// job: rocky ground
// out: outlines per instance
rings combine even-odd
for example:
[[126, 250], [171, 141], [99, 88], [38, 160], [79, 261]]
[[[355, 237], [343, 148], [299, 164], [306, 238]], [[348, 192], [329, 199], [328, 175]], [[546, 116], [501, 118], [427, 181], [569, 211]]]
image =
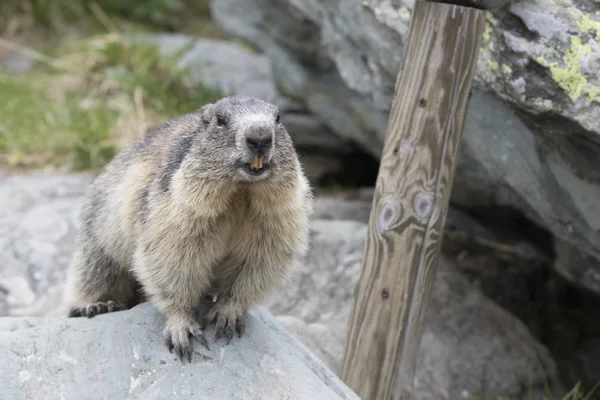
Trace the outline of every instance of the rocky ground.
[[[561, 389], [555, 363], [547, 348], [534, 338], [524, 324], [484, 295], [460, 274], [454, 262], [444, 256], [434, 286], [434, 294], [428, 313], [425, 333], [419, 357], [417, 384], [420, 399], [454, 399], [464, 395], [497, 394], [520, 400], [526, 393], [541, 394], [548, 382], [556, 391]], [[0, 224], [1, 234], [0, 253], [6, 256], [4, 267], [0, 271], [0, 308], [2, 315], [25, 316], [13, 323], [25, 324], [31, 316], [45, 317], [65, 315], [61, 295], [78, 225], [77, 216], [84, 192], [91, 175], [36, 175], [3, 177], [0, 183]], [[364, 220], [368, 206], [364, 200], [337, 201], [338, 207], [331, 208], [330, 197], [319, 197], [311, 229], [311, 251], [305, 263], [296, 270], [293, 283], [274, 292], [263, 304], [285, 326], [333, 370], [337, 371], [343, 353], [346, 325], [351, 308], [354, 286], [359, 276], [362, 251], [367, 230]], [[64, 329], [85, 330], [83, 334], [95, 343], [94, 329], [60, 318], [46, 323], [44, 330]], [[149, 342], [143, 347], [156, 346], [156, 352], [164, 350], [158, 336], [159, 324], [153, 315], [150, 322], [142, 324], [146, 334], [138, 333]], [[128, 317], [111, 317], [92, 323], [105, 325], [112, 335], [118, 335], [111, 326], [118, 318], [123, 326], [145, 318], [141, 311]], [[11, 346], [27, 346], [31, 338], [20, 333], [10, 337]], [[35, 355], [45, 358], [51, 350], [40, 345]], [[120, 341], [115, 353], [120, 354], [130, 347]], [[10, 361], [14, 369], [27, 357], [24, 352], [21, 358]], [[89, 352], [102, 352], [102, 347], [92, 347]], [[63, 342], [52, 343], [58, 349]]]

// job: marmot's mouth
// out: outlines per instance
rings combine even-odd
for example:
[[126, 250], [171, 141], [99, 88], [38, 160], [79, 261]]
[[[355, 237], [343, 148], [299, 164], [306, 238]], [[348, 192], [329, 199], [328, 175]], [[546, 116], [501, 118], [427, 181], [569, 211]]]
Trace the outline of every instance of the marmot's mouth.
[[256, 157], [250, 165], [249, 167], [252, 171], [256, 172], [260, 171], [263, 167], [264, 159], [264, 155], [263, 155]]

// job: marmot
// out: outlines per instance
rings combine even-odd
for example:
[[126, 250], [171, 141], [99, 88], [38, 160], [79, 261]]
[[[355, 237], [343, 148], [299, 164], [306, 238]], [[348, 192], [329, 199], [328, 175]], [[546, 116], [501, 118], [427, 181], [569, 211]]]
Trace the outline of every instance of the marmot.
[[[205, 105], [197, 111], [169, 120], [126, 147], [107, 164], [91, 184], [82, 210], [80, 231], [68, 278], [69, 317], [91, 316], [129, 308], [143, 301], [151, 300], [166, 319], [162, 336], [169, 351], [175, 350], [181, 359], [191, 361], [190, 335], [197, 338], [209, 349], [202, 330], [207, 322], [216, 322], [216, 339], [223, 336], [230, 340], [236, 331], [241, 338], [248, 308], [260, 302], [266, 293], [288, 275], [288, 270], [308, 251], [309, 219], [312, 210], [313, 194], [288, 133], [281, 121], [278, 107], [256, 98], [233, 96]], [[217, 297], [202, 324], [196, 315], [201, 298]]]

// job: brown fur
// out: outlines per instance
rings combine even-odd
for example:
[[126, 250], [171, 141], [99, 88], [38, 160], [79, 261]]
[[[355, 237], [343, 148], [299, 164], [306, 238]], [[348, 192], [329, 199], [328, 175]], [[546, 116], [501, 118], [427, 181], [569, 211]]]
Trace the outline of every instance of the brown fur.
[[[190, 334], [206, 344], [196, 310], [201, 298], [216, 295], [217, 299], [203, 323], [216, 321], [216, 335], [231, 338], [236, 330], [241, 337], [247, 311], [285, 277], [292, 266], [308, 249], [308, 221], [312, 206], [312, 193], [286, 130], [278, 121], [278, 112], [274, 106], [256, 99], [231, 97], [205, 106], [197, 112], [169, 121], [126, 148], [108, 164], [92, 184], [82, 212], [79, 242], [70, 267], [68, 291], [71, 316], [89, 316], [131, 307], [149, 298], [165, 316], [164, 338], [169, 350], [174, 347], [181, 357], [191, 358]], [[274, 133], [273, 148], [266, 159], [270, 160], [266, 179], [254, 179], [239, 172], [241, 159], [247, 166], [254, 156], [243, 140], [256, 127]], [[227, 123], [224, 127], [218, 125], [217, 113]]]

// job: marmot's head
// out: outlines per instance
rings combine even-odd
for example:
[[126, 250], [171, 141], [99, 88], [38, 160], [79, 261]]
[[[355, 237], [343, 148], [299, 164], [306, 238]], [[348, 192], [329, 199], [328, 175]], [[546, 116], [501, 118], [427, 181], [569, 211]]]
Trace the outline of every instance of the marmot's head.
[[225, 174], [235, 181], [254, 182], [277, 176], [283, 179], [295, 170], [296, 160], [296, 154], [290, 136], [281, 122], [278, 108], [272, 104], [252, 97], [226, 97], [214, 103], [206, 105], [200, 109], [201, 118], [204, 125], [201, 141], [202, 163], [206, 168], [208, 163], [212, 171], [218, 174]]

